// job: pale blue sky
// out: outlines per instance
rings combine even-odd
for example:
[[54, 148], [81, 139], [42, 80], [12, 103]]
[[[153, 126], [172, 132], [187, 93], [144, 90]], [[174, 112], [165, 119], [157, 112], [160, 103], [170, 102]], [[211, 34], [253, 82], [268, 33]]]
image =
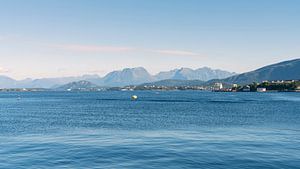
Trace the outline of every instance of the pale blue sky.
[[267, 64], [300, 57], [300, 1], [296, 0], [164, 0], [25, 0], [0, 0], [0, 71], [2, 75], [7, 75], [19, 79], [30, 77], [34, 78], [78, 75], [87, 74], [95, 74], [103, 75], [112, 70], [132, 67], [143, 66], [153, 74], [161, 70], [167, 70], [180, 67], [186, 67], [197, 68], [205, 66], [239, 72], [248, 71]]

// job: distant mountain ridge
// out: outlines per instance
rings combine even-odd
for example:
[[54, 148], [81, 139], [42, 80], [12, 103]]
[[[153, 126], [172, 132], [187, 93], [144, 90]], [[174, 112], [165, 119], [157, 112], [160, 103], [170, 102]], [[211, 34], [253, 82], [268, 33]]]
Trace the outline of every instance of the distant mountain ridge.
[[97, 83], [100, 78], [98, 75], [82, 75], [84, 76], [72, 77], [66, 77], [50, 78], [32, 79], [28, 78], [23, 80], [17, 80], [10, 78], [6, 76], [0, 76], [0, 88], [53, 88], [72, 82], [77, 81], [84, 80], [92, 82], [96, 81]]
[[195, 69], [195, 70], [188, 68], [175, 69], [170, 71], [165, 72], [161, 72], [156, 75], [155, 76], [157, 80], [173, 79], [182, 80], [196, 80], [207, 81], [213, 79], [217, 79], [229, 77], [235, 75], [236, 75], [236, 73], [225, 71], [217, 69], [213, 69], [206, 67], [202, 67], [204, 68]]
[[195, 80], [206, 81], [215, 78], [225, 78], [236, 74], [230, 72], [216, 69], [216, 70], [205, 67], [194, 70], [189, 68], [174, 69], [169, 71], [161, 72], [155, 75], [151, 75], [145, 68], [141, 67], [137, 67], [135, 68], [126, 68], [122, 70], [113, 71], [104, 76], [103, 78], [97, 75], [85, 75], [77, 77], [65, 77], [51, 78], [31, 79], [27, 79], [18, 81], [8, 77], [4, 76], [0, 76], [0, 88], [56, 88], [65, 84], [73, 82], [82, 81], [88, 81], [99, 86], [105, 86], [116, 87], [130, 85], [138, 85], [144, 83], [148, 83], [163, 80], [169, 79], [178, 80]]
[[146, 83], [139, 85], [140, 86], [166, 86], [170, 87], [179, 86], [200, 86], [204, 84], [204, 81], [198, 80], [186, 80], [170, 79], [165, 79], [167, 80], [162, 80], [154, 82]]
[[15, 87], [17, 82], [17, 81], [9, 77], [5, 76], [0, 76], [0, 88]]

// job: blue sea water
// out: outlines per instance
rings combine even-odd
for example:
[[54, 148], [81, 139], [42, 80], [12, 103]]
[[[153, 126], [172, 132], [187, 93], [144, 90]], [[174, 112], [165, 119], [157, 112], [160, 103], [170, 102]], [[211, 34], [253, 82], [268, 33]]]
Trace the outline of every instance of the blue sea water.
[[[0, 93], [0, 168], [147, 168], [174, 168], [178, 169], [191, 168], [224, 168], [229, 169], [300, 168], [300, 93], [223, 93], [192, 91], [139, 91], [131, 92], [107, 91], [103, 92], [35, 92], [13, 93]], [[139, 96], [138, 101], [131, 101], [130, 97], [134, 94]]]

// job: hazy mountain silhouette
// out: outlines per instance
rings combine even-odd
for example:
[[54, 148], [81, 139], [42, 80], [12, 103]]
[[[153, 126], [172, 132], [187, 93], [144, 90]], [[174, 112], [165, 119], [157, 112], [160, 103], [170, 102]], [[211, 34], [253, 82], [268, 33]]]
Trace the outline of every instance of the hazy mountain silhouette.
[[[248, 84], [254, 82], [260, 82], [266, 80], [281, 80], [300, 79], [300, 59], [293, 59], [295, 60], [286, 61], [266, 66], [256, 70], [237, 75], [231, 72], [205, 67], [197, 69], [184, 68], [161, 72], [155, 75], [150, 75], [144, 67], [130, 68], [126, 68], [122, 70], [114, 71], [109, 73], [105, 76], [103, 78], [97, 75], [86, 75], [75, 77], [42, 78], [40, 79], [26, 79], [18, 81], [6, 76], [0, 76], [0, 88], [53, 88], [76, 81], [88, 81], [99, 86], [118, 86], [135, 85], [159, 81], [159, 84], [185, 84], [183, 83], [189, 84], [193, 81], [188, 80], [199, 80], [194, 82], [199, 83], [203, 81], [209, 81], [205, 83], [212, 83], [218, 81], [226, 83]], [[187, 79], [187, 83], [183, 81]], [[173, 81], [175, 80], [182, 80], [180, 81]]]
[[126, 68], [122, 70], [118, 71], [114, 71], [109, 73], [105, 76], [104, 76], [100, 85], [109, 86], [119, 86], [132, 85], [139, 84], [147, 82], [150, 82], [154, 80], [154, 78], [149, 74], [147, 70], [142, 67], [139, 67], [135, 68]]
[[204, 68], [195, 69], [195, 70], [188, 68], [175, 69], [170, 71], [162, 72], [161, 72], [156, 75], [155, 76], [156, 80], [174, 79], [181, 80], [196, 80], [207, 81], [213, 79], [217, 79], [226, 78], [231, 76], [236, 75], [236, 73], [225, 71], [217, 69], [213, 69], [206, 67], [202, 67]]

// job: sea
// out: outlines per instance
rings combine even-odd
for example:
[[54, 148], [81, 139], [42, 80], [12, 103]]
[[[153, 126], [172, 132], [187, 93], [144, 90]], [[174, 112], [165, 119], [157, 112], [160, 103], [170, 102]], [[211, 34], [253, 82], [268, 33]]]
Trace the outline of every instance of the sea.
[[[7, 169], [41, 169], [45, 168], [66, 169], [72, 168], [87, 169], [97, 168], [118, 169], [186, 169], [190, 168], [213, 169], [286, 169], [300, 168], [300, 93], [284, 92], [263, 93], [231, 92], [177, 91], [104, 91], [96, 92], [0, 92], [0, 168]], [[131, 100], [131, 95], [138, 95], [138, 100]]]

